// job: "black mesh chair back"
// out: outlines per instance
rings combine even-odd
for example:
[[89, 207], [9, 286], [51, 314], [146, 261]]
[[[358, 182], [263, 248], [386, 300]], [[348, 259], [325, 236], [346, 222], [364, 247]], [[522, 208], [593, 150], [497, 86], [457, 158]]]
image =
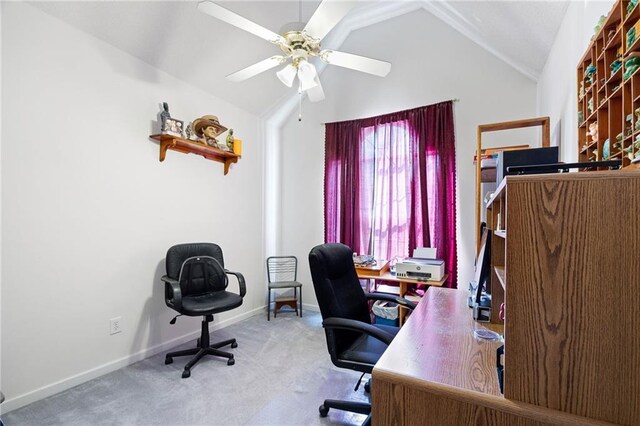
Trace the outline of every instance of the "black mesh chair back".
[[183, 297], [188, 296], [199, 296], [214, 292], [224, 291], [227, 287], [228, 283], [228, 278], [219, 262], [215, 258], [208, 256], [197, 256], [186, 259], [182, 265], [178, 280], [180, 285]]
[[297, 279], [297, 258], [294, 256], [272, 256], [267, 259], [267, 268], [268, 280], [270, 284], [289, 282], [295, 282]]

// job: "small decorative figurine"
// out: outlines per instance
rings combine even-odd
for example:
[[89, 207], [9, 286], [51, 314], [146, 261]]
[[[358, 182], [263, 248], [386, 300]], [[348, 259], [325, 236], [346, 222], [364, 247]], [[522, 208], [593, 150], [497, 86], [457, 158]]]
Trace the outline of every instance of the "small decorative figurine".
[[606, 17], [605, 15], [601, 15], [594, 28], [594, 35], [598, 33], [602, 27], [606, 19]]
[[597, 142], [598, 138], [598, 126], [597, 122], [594, 122], [589, 125], [589, 134], [590, 134], [592, 138], [592, 142]]
[[610, 156], [610, 152], [609, 139], [606, 139], [603, 145], [603, 156], [602, 154], [603, 160], [608, 160], [609, 156]]
[[160, 119], [161, 129], [164, 131], [166, 128], [166, 121], [171, 118], [168, 105], [165, 101], [162, 104], [163, 109], [161, 113], [160, 114]]
[[596, 66], [592, 65], [594, 64], [589, 64], [586, 69], [584, 75], [592, 85], [593, 81], [593, 76], [594, 76], [597, 70]]
[[190, 140], [191, 140], [193, 135], [192, 124], [193, 123], [189, 122], [186, 127], [185, 130], [185, 137]]
[[228, 135], [226, 137], [226, 144], [230, 151], [233, 151], [234, 138], [233, 134], [233, 130], [231, 127], [228, 131]]
[[218, 143], [216, 137], [228, 129], [221, 125], [216, 115], [206, 115], [193, 121], [192, 128], [193, 132], [200, 138], [202, 143], [214, 147], [222, 149], [223, 145]]

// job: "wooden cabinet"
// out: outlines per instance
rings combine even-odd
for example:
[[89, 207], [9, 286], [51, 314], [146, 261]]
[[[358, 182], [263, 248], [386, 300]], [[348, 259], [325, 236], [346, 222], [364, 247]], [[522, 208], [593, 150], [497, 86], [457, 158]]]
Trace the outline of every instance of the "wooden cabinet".
[[[622, 159], [624, 167], [629, 165], [633, 159], [640, 156], [640, 134], [639, 116], [634, 113], [640, 109], [640, 68], [627, 67], [626, 63], [635, 56], [640, 63], [640, 8], [625, 0], [618, 0], [614, 4], [600, 30], [595, 36], [577, 66], [578, 120], [578, 150], [580, 162], [614, 159]], [[597, 138], [593, 138], [590, 132], [597, 133]]]
[[493, 230], [490, 285], [492, 296], [492, 322], [500, 323], [497, 314], [500, 303], [505, 302], [505, 362], [504, 397], [508, 399], [598, 420], [622, 424], [640, 424], [640, 305], [637, 300], [640, 288], [640, 174], [634, 171], [597, 172], [505, 177], [488, 206], [488, 227]]
[[164, 161], [167, 150], [172, 150], [184, 153], [194, 153], [202, 156], [210, 160], [220, 162], [224, 164], [224, 175], [228, 173], [230, 164], [238, 162], [240, 155], [209, 146], [202, 143], [179, 137], [167, 134], [156, 134], [149, 137], [160, 142], [160, 148], [159, 161]]
[[491, 201], [488, 226], [496, 230], [498, 213], [503, 227], [493, 235], [491, 288], [494, 312], [503, 299], [506, 306], [504, 329], [504, 396], [499, 393], [496, 371], [496, 348], [500, 343], [474, 339], [473, 331], [486, 326], [500, 331], [500, 324], [475, 323], [467, 303], [467, 291], [431, 288], [373, 369], [372, 404], [374, 425], [567, 425], [640, 424], [640, 306], [637, 296], [640, 292], [640, 173], [633, 171], [602, 171], [547, 175], [507, 176]]

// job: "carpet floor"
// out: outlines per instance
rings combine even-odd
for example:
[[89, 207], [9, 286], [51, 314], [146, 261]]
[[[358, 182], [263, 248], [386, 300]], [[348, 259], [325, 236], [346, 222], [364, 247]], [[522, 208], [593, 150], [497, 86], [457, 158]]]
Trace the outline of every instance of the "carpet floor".
[[[164, 352], [3, 415], [5, 426], [54, 425], [265, 425], [356, 425], [362, 422], [366, 416], [331, 410], [326, 418], [319, 418], [318, 408], [324, 399], [348, 399], [368, 401], [362, 385], [357, 392], [352, 392], [360, 373], [334, 367], [330, 360], [319, 313], [306, 311], [301, 319], [293, 313], [282, 313], [268, 323], [264, 315], [258, 315], [211, 333], [211, 343], [235, 337], [239, 345], [236, 349], [222, 348], [235, 354], [235, 365], [228, 366], [224, 358], [206, 357], [192, 368], [191, 378], [181, 379], [181, 372], [189, 357], [175, 358], [173, 364], [164, 365]], [[175, 348], [184, 349], [195, 346], [193, 341]]]

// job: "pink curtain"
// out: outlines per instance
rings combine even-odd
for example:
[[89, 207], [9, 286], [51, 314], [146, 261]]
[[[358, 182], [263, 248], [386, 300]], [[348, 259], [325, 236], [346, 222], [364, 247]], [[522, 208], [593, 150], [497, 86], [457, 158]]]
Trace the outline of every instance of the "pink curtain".
[[437, 248], [437, 257], [444, 259], [449, 276], [448, 287], [457, 287], [457, 265], [455, 223], [455, 139], [452, 101], [437, 104], [365, 119], [327, 124], [325, 142], [325, 242], [343, 242], [359, 254], [373, 254], [379, 258], [405, 257], [411, 255], [416, 247], [428, 246]]

